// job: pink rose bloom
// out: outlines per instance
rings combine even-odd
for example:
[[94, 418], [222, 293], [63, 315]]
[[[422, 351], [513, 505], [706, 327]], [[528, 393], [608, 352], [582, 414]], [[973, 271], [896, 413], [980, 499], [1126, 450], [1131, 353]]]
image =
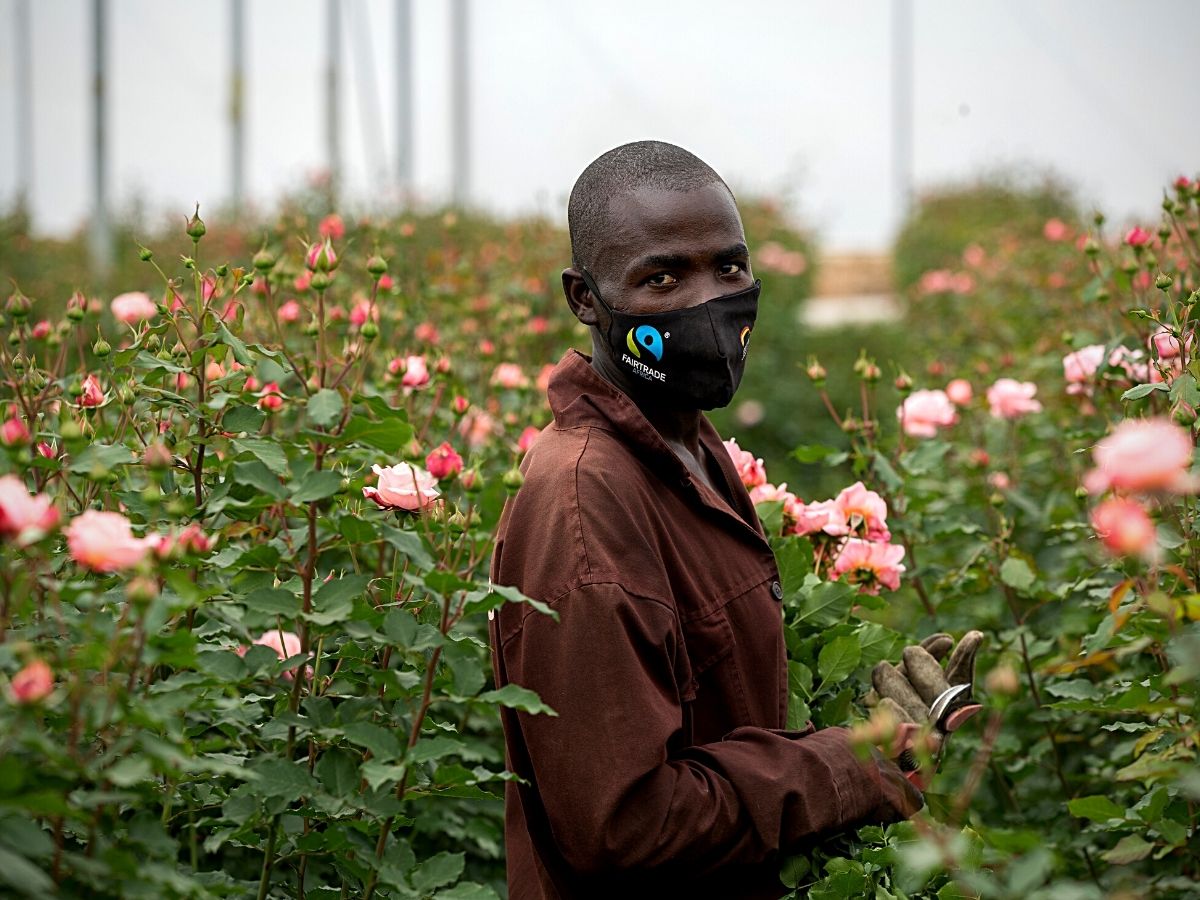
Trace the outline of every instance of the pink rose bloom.
[[282, 323], [293, 323], [299, 320], [302, 311], [300, 305], [296, 299], [289, 299], [280, 306], [277, 313], [278, 320]]
[[23, 482], [18, 476], [9, 474], [0, 477], [0, 536], [11, 539], [18, 545], [23, 545], [39, 538], [58, 524], [59, 515], [50, 498], [43, 494], [31, 495]]
[[962, 256], [964, 264], [972, 268], [978, 268], [986, 261], [986, 252], [983, 247], [978, 244], [974, 243], [969, 245], [964, 250]]
[[364, 298], [357, 301], [350, 312], [349, 319], [352, 325], [360, 327], [370, 318], [377, 323], [380, 316], [379, 309], [368, 300]]
[[1194, 332], [1187, 332], [1182, 339], [1174, 335], [1169, 328], [1163, 326], [1150, 337], [1150, 346], [1161, 360], [1174, 359], [1181, 356], [1184, 352], [1191, 354], [1194, 341]]
[[1035, 413], [1042, 411], [1042, 405], [1034, 397], [1037, 391], [1036, 385], [1031, 382], [1019, 382], [1010, 378], [1000, 378], [986, 392], [991, 415], [996, 418], [1013, 419], [1018, 418], [1028, 413]]
[[961, 378], [951, 380], [945, 390], [947, 398], [954, 404], [959, 407], [969, 405], [973, 398], [973, 388], [969, 381]]
[[1085, 475], [1084, 485], [1090, 493], [1098, 493], [1110, 488], [1119, 491], [1168, 491], [1176, 493], [1187, 493], [1196, 490], [1196, 481], [1189, 473], [1193, 452], [1192, 438], [1185, 429], [1164, 418], [1128, 419], [1120, 423], [1109, 436], [1100, 441], [1092, 451], [1096, 467]]
[[32, 327], [32, 337], [35, 339], [43, 339], [49, 336], [51, 329], [51, 323], [47, 320], [41, 320]]
[[852, 533], [862, 533], [867, 540], [886, 542], [890, 540], [890, 533], [886, 524], [887, 510], [886, 503], [879, 494], [868, 489], [859, 481], [841, 491], [833, 501], [841, 512]]
[[763, 502], [772, 502], [776, 501], [786, 503], [797, 500], [795, 495], [787, 490], [786, 482], [777, 486], [769, 483], [764, 483], [749, 489], [750, 500], [756, 505]]
[[129, 292], [118, 295], [111, 302], [111, 310], [115, 318], [119, 321], [126, 324], [132, 324], [155, 317], [158, 312], [157, 306], [149, 296], [142, 292]]
[[834, 562], [833, 575], [836, 579], [843, 579], [858, 586], [863, 593], [878, 594], [881, 586], [893, 590], [898, 590], [901, 576], [906, 567], [900, 563], [906, 553], [904, 546], [848, 538]]
[[7, 446], [24, 445], [30, 441], [31, 435], [23, 420], [14, 415], [5, 421], [0, 427], [0, 442]]
[[952, 426], [958, 421], [958, 411], [944, 390], [916, 390], [906, 398], [897, 410], [897, 417], [901, 422], [904, 433], [912, 437], [929, 438], [936, 436], [938, 428]]
[[1138, 503], [1125, 498], [1111, 498], [1099, 504], [1092, 512], [1091, 521], [1094, 529], [1106, 548], [1115, 555], [1151, 557], [1156, 545], [1156, 529], [1145, 509]]
[[385, 273], [380, 275], [378, 281], [378, 286], [380, 290], [387, 291], [391, 290], [394, 286], [394, 279], [389, 275]]
[[386, 468], [374, 464], [371, 469], [378, 477], [377, 486], [365, 486], [362, 494], [382, 508], [416, 511], [435, 503], [440, 495], [437, 485], [437, 479], [426, 470], [405, 462]]
[[505, 362], [497, 365], [490, 379], [490, 383], [506, 389], [516, 389], [528, 386], [528, 378], [517, 363]]
[[987, 481], [990, 486], [997, 490], [1008, 490], [1011, 486], [1011, 480], [1007, 473], [1000, 471], [990, 473], [987, 477]]
[[1051, 218], [1044, 223], [1043, 230], [1043, 234], [1046, 239], [1053, 242], [1060, 242], [1066, 240], [1069, 236], [1069, 228], [1064, 222], [1057, 218]]
[[1108, 358], [1108, 365], [1122, 369], [1130, 380], [1140, 383], [1150, 380], [1150, 366], [1141, 350], [1131, 350], [1123, 345], [1119, 345], [1113, 349]]
[[533, 426], [528, 426], [522, 432], [518, 440], [518, 450], [522, 455], [528, 452], [541, 435], [541, 429]]
[[436, 328], [433, 323], [426, 321], [418, 324], [414, 330], [414, 338], [421, 342], [435, 345], [439, 343], [440, 336]]
[[318, 232], [323, 237], [339, 240], [345, 236], [345, 225], [340, 215], [334, 213], [326, 216], [321, 220], [318, 226]]
[[403, 375], [401, 381], [402, 386], [409, 389], [420, 389], [426, 387], [430, 382], [431, 377], [427, 367], [425, 356], [409, 356], [404, 359], [403, 367]]
[[312, 273], [306, 270], [300, 273], [293, 281], [293, 286], [296, 291], [301, 292], [305, 291], [309, 288], [311, 283]]
[[13, 676], [8, 689], [10, 701], [15, 704], [28, 704], [40, 701], [52, 691], [54, 685], [53, 672], [44, 660], [36, 659], [29, 663]]
[[99, 406], [105, 402], [105, 395], [98, 378], [95, 374], [88, 374], [82, 384], [83, 392], [79, 398], [78, 402], [81, 407], [95, 407]]
[[766, 484], [767, 480], [765, 469], [761, 458], [756, 458], [750, 453], [741, 449], [734, 438], [724, 441], [724, 445], [732, 460], [740, 478], [747, 489], [751, 489]]
[[466, 440], [468, 447], [473, 450], [482, 447], [496, 430], [495, 419], [485, 411], [478, 409], [471, 409], [459, 423], [459, 432]]
[[93, 510], [87, 510], [72, 520], [65, 530], [69, 553], [72, 559], [93, 571], [102, 572], [112, 572], [130, 568], [140, 563], [159, 541], [156, 537], [138, 538], [133, 535], [129, 520], [119, 513]]
[[[279, 660], [285, 660], [302, 653], [301, 640], [296, 634], [278, 629], [273, 629], [265, 632], [253, 641], [253, 645], [259, 645], [267, 647], [275, 651]], [[297, 669], [293, 668], [283, 672], [284, 676], [288, 681], [293, 680]], [[238, 648], [238, 656], [244, 656], [250, 647], [243, 646]], [[305, 666], [306, 676], [311, 679], [313, 672], [312, 666]]]
[[454, 477], [463, 470], [463, 459], [452, 447], [448, 442], [444, 442], [429, 453], [425, 460], [427, 469], [432, 477], [437, 480]]
[[1105, 346], [1097, 344], [1088, 346], [1064, 356], [1062, 362], [1064, 377], [1067, 384], [1067, 393], [1072, 395], [1091, 394], [1097, 371], [1103, 365], [1105, 357]]
[[1124, 242], [1131, 247], [1140, 247], [1148, 245], [1151, 241], [1153, 236], [1149, 231], [1135, 226], [1125, 235]]
[[798, 502], [793, 506], [792, 512], [796, 520], [792, 533], [799, 535], [822, 534], [837, 537], [846, 536], [849, 532], [849, 526], [841, 508], [833, 499], [805, 504]]

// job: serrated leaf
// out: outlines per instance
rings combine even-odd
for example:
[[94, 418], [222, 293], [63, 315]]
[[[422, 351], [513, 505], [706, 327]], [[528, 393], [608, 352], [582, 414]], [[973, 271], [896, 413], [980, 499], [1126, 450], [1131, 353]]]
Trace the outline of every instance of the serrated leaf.
[[322, 388], [313, 394], [308, 400], [306, 407], [306, 417], [310, 423], [323, 428], [332, 426], [339, 420], [344, 410], [344, 403], [341, 396], [337, 391], [327, 388]]
[[284, 485], [280, 482], [279, 477], [258, 460], [234, 462], [233, 466], [233, 481], [238, 484], [247, 485], [268, 496], [278, 499], [283, 499], [287, 493]]
[[231, 442], [237, 454], [247, 453], [260, 461], [272, 472], [276, 475], [285, 478], [290, 476], [287, 459], [283, 449], [278, 443], [266, 439], [248, 438], [234, 439]]
[[442, 736], [433, 737], [420, 739], [416, 745], [409, 750], [407, 759], [412, 763], [421, 763], [440, 758], [452, 754], [461, 753], [467, 746], [459, 739]]
[[852, 634], [838, 637], [827, 643], [819, 653], [817, 663], [818, 674], [822, 681], [822, 686], [839, 681], [853, 672], [858, 665], [861, 658], [861, 649], [857, 635]]
[[314, 502], [325, 499], [334, 495], [341, 489], [341, 475], [336, 472], [323, 470], [309, 471], [292, 491], [291, 500], [296, 503], [303, 503]]
[[1113, 818], [1125, 818], [1125, 810], [1103, 794], [1072, 799], [1068, 803], [1068, 808], [1071, 814], [1079, 818], [1084, 818], [1099, 822], [1106, 821]]
[[277, 759], [268, 759], [258, 764], [252, 770], [257, 777], [251, 783], [251, 789], [255, 795], [268, 798], [276, 797], [288, 801], [293, 801], [313, 791], [315, 783], [304, 765]]
[[540, 700], [536, 693], [520, 686], [510, 683], [499, 689], [486, 692], [475, 698], [489, 704], [496, 704], [530, 713], [557, 716], [556, 712]]
[[376, 761], [388, 762], [396, 759], [402, 755], [402, 748], [394, 732], [376, 724], [368, 722], [352, 722], [344, 726], [343, 733], [347, 740], [370, 751]]
[[134, 461], [132, 451], [124, 445], [108, 445], [101, 443], [93, 443], [74, 456], [68, 466], [70, 472], [78, 474], [87, 474], [96, 468], [111, 469], [116, 466], [130, 463]]
[[264, 411], [254, 406], [238, 405], [229, 408], [225, 411], [221, 419], [221, 427], [224, 431], [236, 433], [241, 432], [255, 433], [259, 431], [266, 415]]
[[801, 591], [802, 599], [796, 619], [797, 623], [804, 622], [819, 626], [829, 626], [841, 621], [849, 613], [855, 594], [855, 588], [850, 584], [835, 581], [823, 582], [815, 575], [811, 574], [805, 578]]
[[441, 852], [422, 862], [413, 872], [410, 879], [413, 887], [419, 894], [424, 894], [444, 885], [454, 881], [460, 877], [465, 867], [465, 854], [459, 853]]
[[218, 320], [216, 324], [216, 334], [217, 342], [228, 346], [237, 362], [244, 366], [253, 365], [253, 360], [242, 340], [230, 332], [223, 322]]
[[1117, 865], [1124, 865], [1141, 860], [1148, 856], [1154, 848], [1154, 844], [1148, 842], [1138, 835], [1126, 835], [1112, 848], [1100, 855], [1103, 859]]
[[397, 454], [413, 437], [413, 429], [406, 421], [396, 418], [379, 421], [371, 420], [365, 416], [356, 414], [350, 418], [341, 435], [342, 441], [361, 443], [378, 449], [390, 454]]
[[1121, 401], [1132, 401], [1141, 399], [1156, 391], [1161, 391], [1165, 392], [1169, 390], [1169, 386], [1165, 383], [1153, 383], [1151, 384], [1139, 384], [1125, 391], [1121, 396]]
[[499, 900], [498, 895], [489, 887], [472, 882], [461, 882], [450, 889], [440, 891], [434, 895], [434, 900]]
[[315, 767], [315, 774], [323, 786], [331, 795], [341, 798], [350, 798], [358, 792], [360, 780], [358, 770], [358, 756], [340, 748], [330, 748], [322, 754]]
[[1035, 582], [1036, 578], [1032, 570], [1024, 560], [1014, 556], [1006, 559], [1000, 567], [1000, 577], [1002, 582], [1020, 592], [1028, 591]]

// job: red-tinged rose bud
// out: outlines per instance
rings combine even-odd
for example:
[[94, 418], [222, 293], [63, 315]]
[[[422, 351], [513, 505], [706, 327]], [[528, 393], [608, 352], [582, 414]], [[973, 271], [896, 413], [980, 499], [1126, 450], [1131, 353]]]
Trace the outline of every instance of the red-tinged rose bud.
[[53, 443], [43, 441], [36, 444], [36, 450], [40, 456], [49, 459], [53, 459], [57, 457], [57, 449]]
[[9, 447], [23, 446], [29, 443], [31, 439], [31, 435], [23, 420], [13, 415], [0, 426], [0, 442]]
[[459, 478], [460, 483], [464, 489], [469, 493], [477, 493], [482, 490], [484, 486], [484, 482], [482, 477], [477, 469], [471, 468], [460, 473]]
[[192, 218], [187, 221], [186, 232], [189, 237], [196, 243], [206, 234], [206, 227], [199, 215], [199, 204], [196, 204], [195, 212]]
[[1166, 291], [1173, 285], [1174, 281], [1171, 276], [1164, 273], [1159, 273], [1154, 282], [1156, 288], [1163, 291]]
[[457, 395], [452, 399], [452, 409], [456, 416], [461, 416], [465, 414], [470, 407], [470, 402], [465, 396]]
[[18, 288], [8, 299], [6, 306], [6, 311], [13, 321], [19, 323], [24, 321], [28, 316], [31, 310], [32, 303]]
[[52, 326], [48, 320], [41, 320], [33, 326], [31, 333], [33, 338], [39, 340], [45, 339], [50, 335]]
[[147, 576], [139, 575], [129, 581], [126, 588], [127, 598], [136, 606], [143, 606], [159, 595], [159, 588], [156, 580]]
[[902, 394], [906, 394], [912, 391], [914, 385], [911, 376], [902, 371], [895, 377], [894, 384], [896, 390]]
[[435, 364], [435, 370], [440, 374], [450, 374], [452, 367], [451, 360], [447, 357], [440, 357]]
[[815, 356], [810, 356], [807, 363], [806, 372], [807, 376], [819, 387], [823, 384], [827, 376], [827, 371], [819, 362]]
[[505, 472], [502, 478], [502, 482], [505, 488], [510, 492], [514, 492], [518, 490], [524, 482], [524, 476], [519, 468], [514, 467]]
[[161, 470], [171, 467], [173, 460], [171, 452], [163, 443], [156, 441], [149, 444], [143, 452], [142, 461], [146, 467], [155, 470]]
[[378, 254], [374, 254], [367, 259], [367, 271], [378, 279], [382, 275], [386, 273], [388, 269], [388, 264], [384, 258]]
[[67, 302], [66, 316], [70, 321], [77, 322], [83, 319], [86, 314], [88, 306], [88, 301], [84, 294], [79, 291], [75, 291]]
[[331, 276], [327, 273], [318, 271], [313, 273], [310, 282], [310, 287], [318, 292], [326, 290], [331, 283]]
[[96, 357], [103, 359], [111, 353], [111, 346], [102, 336], [92, 345], [92, 351]]
[[420, 460], [424, 454], [420, 443], [416, 438], [412, 438], [404, 447], [404, 456], [406, 460]]
[[305, 258], [305, 262], [308, 269], [313, 272], [330, 272], [336, 269], [339, 261], [331, 240], [328, 236], [323, 242], [313, 243], [309, 248]]
[[363, 338], [367, 340], [371, 340], [378, 336], [380, 330], [374, 321], [367, 320], [360, 328], [360, 333]]

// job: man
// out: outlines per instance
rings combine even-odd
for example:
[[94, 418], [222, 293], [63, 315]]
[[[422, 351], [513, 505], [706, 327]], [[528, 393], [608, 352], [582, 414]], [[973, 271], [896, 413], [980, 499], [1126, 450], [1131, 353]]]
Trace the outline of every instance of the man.
[[513, 683], [535, 690], [557, 716], [504, 712], [508, 765], [524, 782], [507, 785], [506, 839], [510, 898], [767, 898], [786, 893], [778, 878], [780, 857], [803, 841], [864, 822], [897, 820], [921, 807], [921, 796], [889, 761], [858, 762], [842, 729], [786, 731], [786, 669], [778, 570], [752, 505], [718, 436], [700, 410], [726, 405], [737, 388], [750, 344], [759, 293], [734, 196], [718, 175], [697, 157], [668, 143], [640, 142], [617, 147], [591, 163], [573, 187], [568, 210], [573, 260], [561, 279], [571, 312], [591, 329], [593, 356], [570, 351], [553, 371], [548, 391], [554, 419], [524, 460], [525, 482], [501, 517], [491, 576], [550, 606], [558, 621], [525, 605], [506, 604], [491, 625], [497, 685]]

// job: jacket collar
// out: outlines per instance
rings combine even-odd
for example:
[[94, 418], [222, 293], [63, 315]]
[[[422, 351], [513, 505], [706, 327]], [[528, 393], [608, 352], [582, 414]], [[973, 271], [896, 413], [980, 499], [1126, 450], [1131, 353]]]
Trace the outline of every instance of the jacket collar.
[[761, 525], [724, 444], [707, 417], [701, 415], [699, 435], [701, 443], [717, 462], [723, 473], [734, 502], [732, 507], [725, 499], [696, 479], [637, 406], [624, 392], [598, 374], [592, 367], [590, 357], [572, 348], [560, 361], [549, 377], [548, 398], [557, 428], [596, 427], [616, 433], [638, 458], [651, 467], [666, 482], [674, 484], [695, 495], [705, 506], [736, 519], [762, 540]]

